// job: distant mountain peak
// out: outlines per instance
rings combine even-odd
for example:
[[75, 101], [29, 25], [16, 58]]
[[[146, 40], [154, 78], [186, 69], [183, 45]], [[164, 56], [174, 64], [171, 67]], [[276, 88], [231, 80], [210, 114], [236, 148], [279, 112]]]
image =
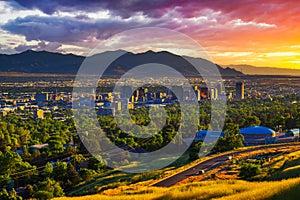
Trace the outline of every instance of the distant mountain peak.
[[154, 53], [152, 54], [157, 53], [159, 52], [156, 52], [152, 51], [154, 50], [149, 50], [145, 52], [142, 53]]
[[[56, 52], [40, 51], [28, 50], [21, 53], [9, 55], [0, 54], [0, 72], [15, 72], [26, 73], [71, 74], [76, 74], [79, 68], [86, 57], [72, 54], [64, 54]], [[124, 53], [116, 60], [111, 64], [110, 68], [106, 70], [108, 76], [119, 76], [136, 66], [153, 62], [154, 63], [160, 63], [174, 68], [185, 76], [199, 76], [199, 74], [184, 57], [172, 53], [167, 51], [163, 51], [155, 52], [152, 50], [136, 54], [121, 49], [114, 51], [108, 51], [100, 53], [101, 54], [109, 54], [117, 52]], [[240, 76], [244, 74], [233, 69], [224, 69], [217, 65], [216, 65], [222, 75], [229, 76]], [[94, 54], [93, 58], [99, 56], [99, 54]], [[201, 58], [192, 58], [195, 59], [205, 60]]]

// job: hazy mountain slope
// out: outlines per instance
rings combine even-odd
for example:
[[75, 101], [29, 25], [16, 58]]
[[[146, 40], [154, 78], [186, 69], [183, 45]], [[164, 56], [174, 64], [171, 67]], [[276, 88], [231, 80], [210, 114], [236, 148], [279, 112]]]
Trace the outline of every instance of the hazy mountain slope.
[[285, 75], [300, 76], [300, 70], [294, 69], [279, 68], [269, 67], [255, 67], [255, 66], [240, 64], [242, 65], [223, 65], [223, 67], [227, 67], [232, 68], [236, 70], [240, 71], [244, 74], [249, 75]]

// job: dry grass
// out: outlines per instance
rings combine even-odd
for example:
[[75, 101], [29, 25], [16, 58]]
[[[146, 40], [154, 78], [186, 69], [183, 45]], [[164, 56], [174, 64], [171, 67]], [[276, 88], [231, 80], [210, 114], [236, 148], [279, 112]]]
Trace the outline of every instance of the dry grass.
[[[118, 199], [153, 199], [157, 200], [172, 199], [224, 199], [271, 199], [279, 197], [285, 200], [288, 195], [299, 191], [300, 187], [300, 178], [295, 178], [287, 180], [263, 182], [249, 182], [241, 180], [226, 180], [204, 181], [199, 182], [199, 180], [193, 179], [193, 183], [188, 179], [179, 183], [179, 185], [168, 188], [162, 188], [147, 186], [152, 184], [159, 179], [150, 176], [160, 174], [160, 180], [174, 174], [191, 167], [202, 161], [214, 156], [208, 156], [180, 167], [176, 168], [174, 166], [153, 172], [144, 177], [137, 175], [131, 176], [127, 175], [117, 180], [126, 178], [125, 182], [120, 182], [116, 180], [117, 174], [112, 174], [112, 180], [108, 181], [102, 178], [90, 184], [97, 190], [103, 192], [99, 194], [77, 197], [69, 197], [55, 198], [58, 200], [66, 200], [73, 199], [77, 200], [94, 199], [113, 199], [111, 200]], [[299, 173], [299, 168], [294, 166], [300, 164], [300, 151], [296, 152], [290, 153], [283, 148], [278, 152], [283, 152], [287, 154], [273, 157], [271, 161], [264, 166], [265, 169], [272, 167], [282, 172], [286, 175], [290, 173]], [[253, 152], [242, 154], [236, 159], [239, 159], [267, 152], [262, 150], [254, 150]], [[116, 187], [107, 187], [111, 184], [117, 184]], [[229, 165], [226, 164], [220, 168], [214, 169], [222, 171], [222, 167]], [[226, 171], [220, 176], [226, 175]], [[86, 185], [83, 187], [90, 187], [91, 185]], [[281, 180], [279, 179], [268, 179], [271, 180]], [[79, 194], [83, 194], [80, 192], [82, 188], [80, 188]]]
[[293, 179], [270, 182], [250, 182], [239, 180], [228, 180], [206, 181], [199, 183], [191, 183], [179, 186], [174, 186], [169, 188], [147, 187], [137, 187], [133, 188], [129, 186], [121, 188], [116, 194], [107, 195], [101, 194], [91, 195], [79, 197], [69, 197], [56, 198], [56, 200], [67, 200], [71, 199], [78, 200], [104, 200], [109, 199], [116, 200], [136, 199], [140, 200], [145, 199], [153, 199], [157, 200], [172, 199], [186, 200], [193, 199], [197, 199], [201, 200], [208, 199], [231, 200], [249, 200], [253, 199], [257, 200], [270, 199], [274, 197], [285, 193], [292, 188], [298, 188], [300, 185], [300, 178], [295, 178]]

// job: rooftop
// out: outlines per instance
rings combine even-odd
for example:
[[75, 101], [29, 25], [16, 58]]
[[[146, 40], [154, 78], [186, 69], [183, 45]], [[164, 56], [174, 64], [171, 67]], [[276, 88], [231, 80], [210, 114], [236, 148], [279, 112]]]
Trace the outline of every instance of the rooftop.
[[267, 127], [261, 126], [252, 126], [244, 128], [239, 131], [240, 134], [274, 134], [275, 132], [275, 131]]

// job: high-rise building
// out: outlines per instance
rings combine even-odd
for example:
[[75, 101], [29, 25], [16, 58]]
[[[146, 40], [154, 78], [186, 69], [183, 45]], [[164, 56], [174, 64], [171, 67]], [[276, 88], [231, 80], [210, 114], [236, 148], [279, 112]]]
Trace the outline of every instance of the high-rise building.
[[133, 93], [133, 95], [135, 99], [135, 101], [137, 101], [139, 97], [139, 90], [135, 90]]
[[44, 117], [44, 111], [40, 109], [36, 109], [34, 112], [34, 118], [37, 119], [43, 119]]
[[210, 91], [210, 99], [215, 99], [215, 92], [214, 88], [211, 88]]
[[[184, 99], [184, 91], [182, 86], [178, 86], [174, 85], [176, 86], [172, 86], [172, 91], [175, 97], [176, 98], [180, 101], [183, 101]], [[173, 98], [174, 100], [174, 97]]]
[[244, 93], [244, 83], [242, 82], [237, 82], [236, 85], [236, 98], [242, 100], [240, 99], [244, 99], [245, 94]]
[[129, 100], [129, 102], [134, 103], [136, 101], [134, 96], [131, 96]]
[[132, 95], [132, 90], [131, 86], [128, 86], [126, 85], [121, 87], [120, 96], [122, 98], [130, 98]]
[[199, 101], [201, 100], [201, 95], [200, 90], [196, 89], [198, 90], [195, 90], [195, 94], [198, 102]]
[[121, 101], [118, 101], [114, 102], [114, 109], [117, 110], [121, 110], [122, 109], [122, 105]]
[[207, 99], [209, 96], [209, 92], [207, 87], [201, 87], [200, 90], [201, 99]]
[[216, 87], [218, 91], [218, 95], [225, 94], [225, 91], [223, 82], [219, 82]]
[[219, 92], [218, 88], [214, 88], [214, 93], [215, 91], [214, 98], [217, 99], [218, 99]]
[[37, 102], [44, 102], [49, 100], [48, 93], [39, 93], [35, 94], [35, 97], [34, 97]]
[[145, 95], [148, 91], [148, 88], [142, 87], [141, 86], [138, 90], [138, 101], [142, 101], [141, 102], [145, 101]]
[[128, 104], [128, 109], [134, 109], [134, 104], [130, 102]]
[[96, 100], [102, 100], [102, 95], [97, 95], [96, 98]]
[[163, 98], [163, 94], [160, 92], [156, 92], [154, 95], [155, 100], [156, 99], [160, 99]]
[[147, 101], [151, 100], [152, 98], [152, 94], [150, 92], [146, 92], [145, 95]]

